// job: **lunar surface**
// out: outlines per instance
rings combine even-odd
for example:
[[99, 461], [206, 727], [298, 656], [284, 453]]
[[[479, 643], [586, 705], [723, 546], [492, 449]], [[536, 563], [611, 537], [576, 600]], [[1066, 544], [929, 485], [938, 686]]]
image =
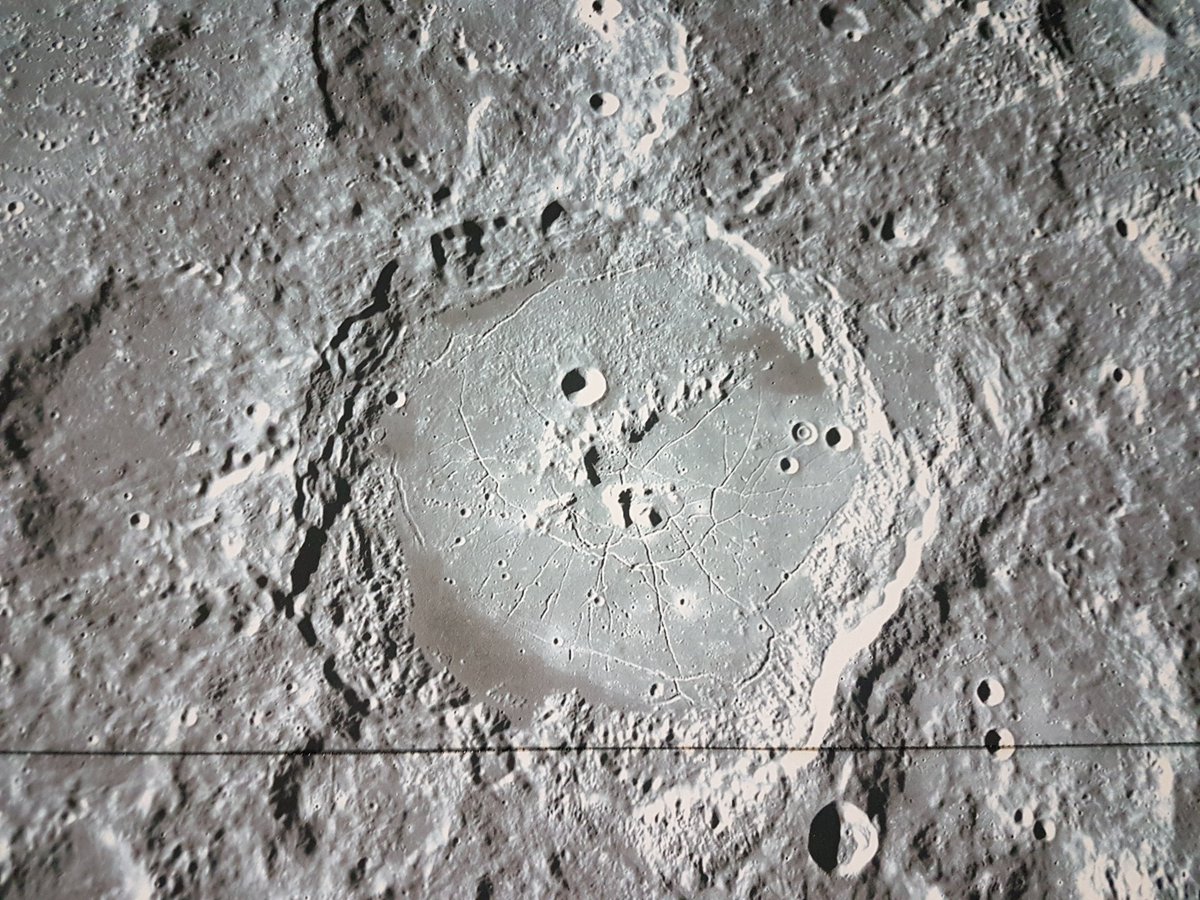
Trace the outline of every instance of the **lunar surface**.
[[17, 898], [298, 897], [957, 897], [1200, 898], [1200, 534], [1196, 512], [1200, 427], [1200, 11], [1184, 0], [771, 2], [154, 2], [5, 3], [0, 19], [0, 896]]

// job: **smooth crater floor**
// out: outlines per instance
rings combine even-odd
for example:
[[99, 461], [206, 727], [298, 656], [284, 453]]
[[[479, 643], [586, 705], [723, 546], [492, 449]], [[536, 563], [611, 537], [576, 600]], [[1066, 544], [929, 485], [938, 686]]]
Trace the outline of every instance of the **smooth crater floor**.
[[[543, 286], [519, 301], [493, 301], [484, 313], [444, 315], [422, 329], [402, 353], [408, 404], [385, 424], [403, 483], [425, 487], [395, 501], [397, 532], [412, 550], [413, 624], [419, 640], [445, 657], [462, 680], [476, 690], [498, 689], [532, 699], [570, 687], [626, 704], [673, 701], [710, 707], [751, 684], [765, 671], [775, 641], [805, 644], [806, 621], [820, 616], [824, 601], [798, 573], [807, 553], [849, 498], [862, 468], [856, 454], [838, 452], [823, 440], [804, 446], [793, 434], [798, 421], [837, 426], [841, 413], [817, 366], [707, 297], [688, 292], [666, 271], [645, 271], [599, 279], [565, 279]], [[581, 408], [559, 387], [566, 372], [598, 372], [608, 384], [603, 397]]]

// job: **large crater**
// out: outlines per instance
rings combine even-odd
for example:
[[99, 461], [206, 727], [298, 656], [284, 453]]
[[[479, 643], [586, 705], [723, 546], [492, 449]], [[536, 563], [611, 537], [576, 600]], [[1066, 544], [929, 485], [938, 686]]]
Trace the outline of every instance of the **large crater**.
[[809, 563], [819, 546], [829, 567], [843, 513], [867, 469], [861, 436], [851, 422], [852, 391], [836, 390], [809, 349], [712, 286], [699, 269], [647, 267], [596, 277], [563, 277], [496, 297], [470, 311], [450, 310], [415, 327], [398, 359], [383, 373], [393, 408], [382, 420], [396, 530], [405, 548], [415, 637], [472, 690], [526, 701], [575, 688], [591, 699], [638, 708], [650, 705], [772, 715], [777, 702], [797, 706], [841, 620], [840, 594], [815, 585]]

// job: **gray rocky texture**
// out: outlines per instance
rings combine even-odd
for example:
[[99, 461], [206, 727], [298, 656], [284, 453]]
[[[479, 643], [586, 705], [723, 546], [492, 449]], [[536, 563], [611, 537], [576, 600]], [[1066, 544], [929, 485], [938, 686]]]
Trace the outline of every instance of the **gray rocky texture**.
[[[1196, 741], [1196, 308], [1198, 19], [1191, 3], [552, 3], [432, 5], [325, 0], [319, 4], [9, 4], [0, 19], [0, 219], [0, 676], [4, 749], [203, 751], [458, 748], [453, 754], [91, 757], [4, 756], [0, 800], [0, 892], [13, 896], [1039, 896], [1198, 897], [1196, 748], [1086, 744]], [[603, 375], [603, 397], [563, 388], [575, 368]], [[955, 751], [791, 751], [901, 744], [967, 746]], [[778, 749], [640, 750], [670, 745], [765, 745]], [[797, 422], [813, 423], [818, 441], [795, 441]]]

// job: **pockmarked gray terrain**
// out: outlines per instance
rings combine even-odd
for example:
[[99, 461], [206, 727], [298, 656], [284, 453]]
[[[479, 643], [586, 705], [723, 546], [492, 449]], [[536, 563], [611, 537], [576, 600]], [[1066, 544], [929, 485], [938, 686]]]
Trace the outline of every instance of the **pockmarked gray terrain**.
[[1200, 455], [1200, 12], [1186, 0], [784, 2], [322, 0], [318, 2], [7, 2], [0, 19], [0, 895], [47, 897], [1200, 897], [1197, 459]]

